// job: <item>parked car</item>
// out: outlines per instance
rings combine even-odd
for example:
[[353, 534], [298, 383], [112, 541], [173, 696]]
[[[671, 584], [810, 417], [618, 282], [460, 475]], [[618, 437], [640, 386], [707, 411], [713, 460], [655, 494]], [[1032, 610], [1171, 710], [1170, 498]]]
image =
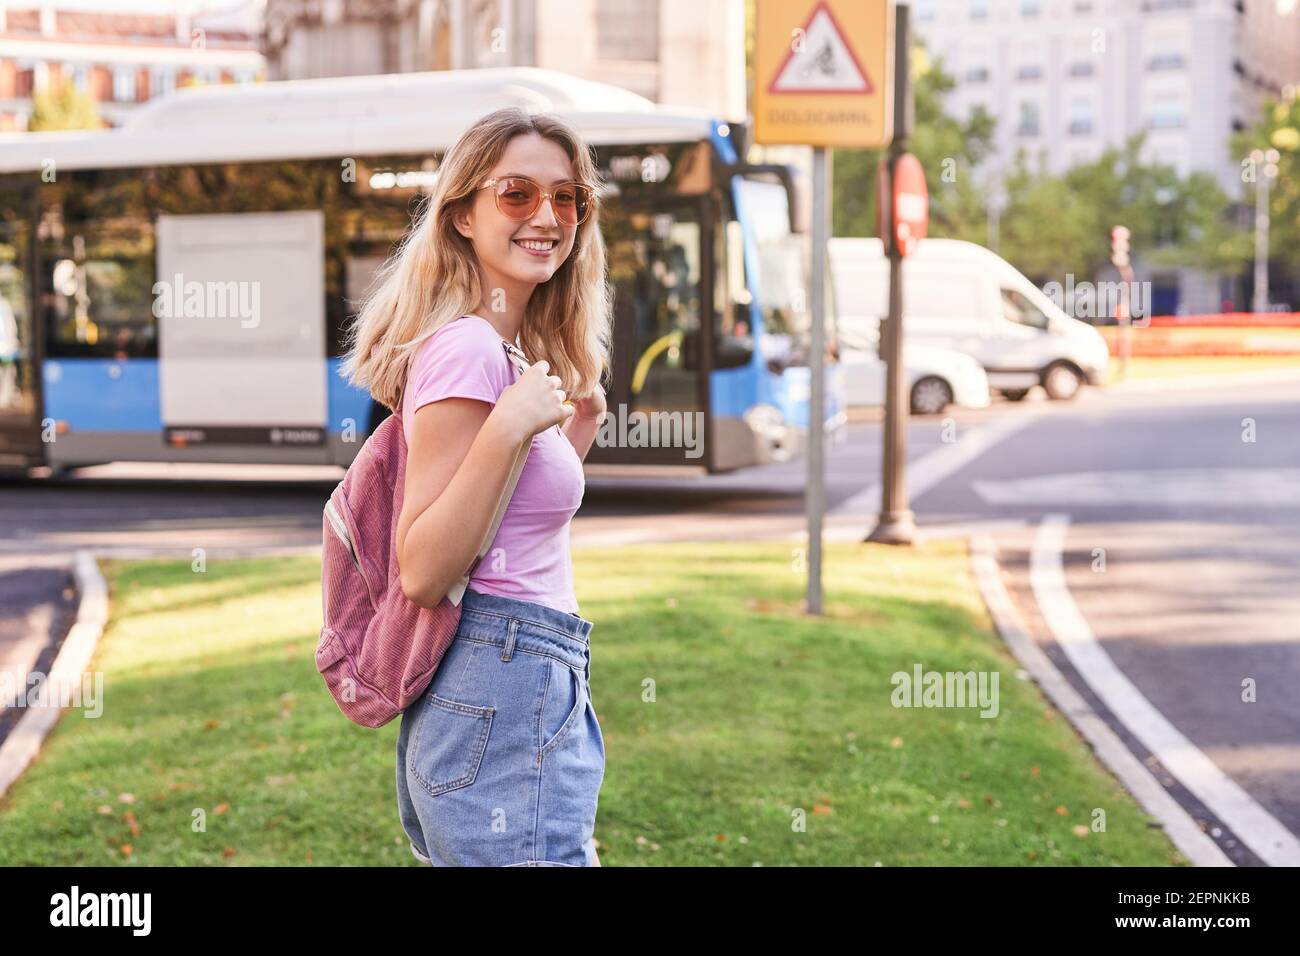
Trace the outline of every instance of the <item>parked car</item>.
[[[990, 386], [1012, 400], [1023, 399], [1034, 386], [1041, 385], [1053, 400], [1073, 399], [1083, 384], [1103, 384], [1110, 356], [1104, 339], [1095, 327], [1070, 317], [1009, 263], [989, 250], [968, 241], [926, 238], [903, 263], [904, 336], [906, 345], [930, 345], [955, 350], [974, 357], [985, 369]], [[842, 328], [874, 328], [887, 313], [888, 265], [879, 238], [833, 238], [829, 245], [835, 299]]]
[[[910, 409], [915, 416], [939, 414], [953, 404], [963, 407], [980, 408], [990, 405], [989, 383], [983, 368], [975, 359], [957, 351], [933, 346], [906, 343], [903, 350]], [[839, 329], [839, 372], [842, 376], [842, 392], [846, 406], [879, 406], [884, 404], [886, 381], [886, 365], [879, 357], [875, 331], [841, 325]]]

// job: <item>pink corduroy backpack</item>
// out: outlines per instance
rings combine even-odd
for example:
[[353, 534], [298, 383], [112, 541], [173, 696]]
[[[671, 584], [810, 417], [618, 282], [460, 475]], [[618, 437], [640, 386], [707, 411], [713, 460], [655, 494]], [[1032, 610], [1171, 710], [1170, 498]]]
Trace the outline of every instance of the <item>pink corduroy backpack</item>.
[[[383, 726], [403, 711], [426, 690], [458, 629], [464, 589], [495, 537], [525, 462], [532, 440], [521, 445], [492, 522], [472, 564], [435, 608], [427, 608], [410, 602], [402, 590], [397, 559], [396, 528], [403, 501], [406, 449], [401, 413], [390, 414], [369, 437], [324, 507], [321, 581], [324, 621], [315, 655], [316, 665], [341, 712], [355, 724], [372, 728]], [[502, 339], [508, 358], [523, 371], [528, 366], [523, 352]]]

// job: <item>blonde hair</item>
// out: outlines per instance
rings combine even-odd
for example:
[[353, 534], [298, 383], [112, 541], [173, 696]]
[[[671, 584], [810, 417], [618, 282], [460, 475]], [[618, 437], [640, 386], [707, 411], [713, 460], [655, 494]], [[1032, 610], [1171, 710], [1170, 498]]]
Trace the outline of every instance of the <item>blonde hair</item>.
[[[397, 411], [411, 358], [422, 343], [448, 322], [477, 311], [484, 298], [476, 254], [470, 242], [454, 227], [453, 215], [470, 203], [513, 137], [534, 132], [560, 145], [572, 161], [575, 179], [598, 187], [593, 156], [576, 131], [554, 116], [510, 108], [489, 113], [470, 127], [444, 156], [432, 196], [426, 201], [395, 254], [384, 264], [346, 337], [347, 350], [339, 373], [353, 385], [368, 388], [374, 400]], [[609, 365], [611, 295], [606, 279], [606, 252], [599, 226], [599, 203], [595, 203], [589, 217], [577, 227], [573, 250], [549, 280], [535, 287], [526, 306], [518, 342], [531, 363], [544, 358], [568, 395], [581, 398], [598, 386]]]

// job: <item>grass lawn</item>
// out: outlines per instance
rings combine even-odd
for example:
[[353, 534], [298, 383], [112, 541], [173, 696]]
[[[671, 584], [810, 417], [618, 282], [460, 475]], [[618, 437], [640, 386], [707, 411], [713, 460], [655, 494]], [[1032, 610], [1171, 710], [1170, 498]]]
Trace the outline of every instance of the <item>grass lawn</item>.
[[1108, 365], [1108, 382], [1162, 378], [1172, 378], [1224, 374], [1236, 374], [1279, 369], [1291, 369], [1300, 370], [1300, 356], [1285, 355], [1228, 356], [1133, 357], [1129, 359], [1127, 376], [1122, 380], [1119, 374], [1119, 360], [1113, 356]]
[[[1015, 661], [993, 635], [972, 583], [963, 545], [943, 541], [909, 551], [835, 542], [825, 552], [825, 617], [802, 617], [803, 577], [789, 543], [660, 545], [574, 552], [582, 614], [593, 621], [592, 692], [606, 741], [607, 767], [596, 829], [603, 865], [1166, 865], [1186, 862], [1029, 681], [1017, 679]], [[377, 731], [354, 727], [339, 714], [313, 665], [320, 613], [318, 558], [304, 557], [215, 562], [199, 575], [185, 562], [107, 562], [113, 615], [92, 667], [106, 673], [103, 717], [66, 713], [41, 755], [0, 806], [0, 864], [374, 864], [415, 865], [397, 819], [394, 788], [395, 722]], [[927, 671], [997, 671], [1000, 683], [999, 715], [982, 719], [978, 709], [895, 708], [891, 675], [920, 665]], [[1105, 832], [1091, 829], [1098, 810], [1105, 813]]]

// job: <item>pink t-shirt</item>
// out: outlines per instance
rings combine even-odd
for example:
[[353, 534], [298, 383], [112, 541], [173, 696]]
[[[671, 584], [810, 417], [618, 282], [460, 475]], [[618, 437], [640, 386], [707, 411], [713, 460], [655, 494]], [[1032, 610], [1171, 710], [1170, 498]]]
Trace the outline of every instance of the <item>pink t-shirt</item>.
[[[526, 462], [494, 540], [470, 580], [469, 586], [480, 592], [539, 603], [569, 613], [580, 613], [574, 592], [569, 537], [570, 520], [581, 504], [585, 488], [584, 471], [576, 450], [557, 424], [534, 436]], [[499, 394], [520, 375], [503, 350], [502, 337], [486, 319], [468, 314], [448, 323], [427, 340], [412, 359], [402, 403], [403, 428], [409, 448], [415, 412], [424, 405], [449, 397], [471, 398], [495, 405]]]

